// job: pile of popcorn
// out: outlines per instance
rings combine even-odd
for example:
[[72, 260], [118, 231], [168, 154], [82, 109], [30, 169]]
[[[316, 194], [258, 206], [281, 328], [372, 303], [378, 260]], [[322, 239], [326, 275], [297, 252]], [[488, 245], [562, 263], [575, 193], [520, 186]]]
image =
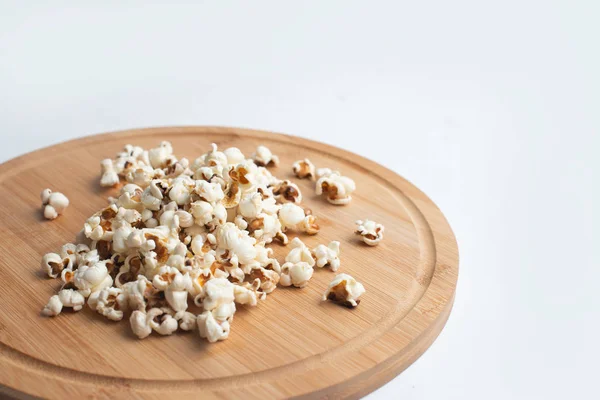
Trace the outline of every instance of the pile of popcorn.
[[[122, 185], [118, 198], [109, 198], [110, 205], [94, 214], [85, 222], [82, 232], [85, 239], [78, 244], [65, 244], [58, 253], [47, 253], [42, 260], [42, 267], [49, 277], [62, 279], [63, 285], [43, 309], [44, 315], [57, 316], [65, 307], [80, 311], [85, 304], [110, 320], [119, 321], [128, 313], [132, 331], [141, 339], [154, 332], [167, 336], [179, 329], [186, 331], [197, 329], [201, 337], [213, 342], [227, 339], [237, 305], [255, 306], [276, 289], [277, 285], [303, 287], [307, 285], [316, 267], [337, 271], [340, 266], [340, 243], [336, 241], [310, 249], [298, 238], [288, 239], [288, 232], [317, 234], [319, 230], [316, 217], [302, 205], [302, 193], [293, 181], [276, 179], [266, 167], [278, 166], [280, 160], [262, 145], [248, 159], [235, 146], [221, 151], [213, 144], [212, 149], [192, 162], [174, 157], [172, 145], [166, 141], [149, 150], [128, 144], [115, 158], [101, 161], [101, 185], [108, 187]], [[356, 186], [352, 180], [328, 169], [316, 169], [308, 159], [293, 164], [295, 176], [316, 180], [316, 193], [325, 195], [330, 204], [347, 205]], [[348, 275], [339, 273], [330, 284], [323, 298], [351, 307], [357, 306], [364, 287]], [[64, 195], [46, 189], [42, 194], [44, 216], [55, 219], [69, 204]], [[360, 223], [357, 232], [367, 244], [376, 245], [382, 238], [383, 226], [368, 220]], [[267, 245], [275, 242], [291, 246], [282, 266]], [[194, 304], [195, 313], [190, 311], [190, 301]]]

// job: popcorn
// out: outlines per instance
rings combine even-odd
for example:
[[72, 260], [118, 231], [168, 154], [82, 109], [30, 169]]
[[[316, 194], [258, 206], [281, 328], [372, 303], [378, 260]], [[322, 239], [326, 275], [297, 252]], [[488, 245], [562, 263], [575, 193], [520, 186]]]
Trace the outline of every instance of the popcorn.
[[281, 271], [279, 263], [277, 259], [273, 257], [273, 249], [265, 247], [263, 246], [256, 246], [257, 253], [256, 257], [254, 261], [256, 262], [258, 266], [266, 268], [268, 270], [272, 270], [278, 273], [282, 272]]
[[261, 213], [245, 227], [256, 240], [267, 244], [272, 242], [276, 238], [280, 239], [286, 243], [287, 243], [287, 237], [283, 232], [282, 224], [276, 215], [270, 215], [265, 213]]
[[384, 226], [380, 224], [373, 221], [367, 219], [363, 221], [358, 219], [356, 222], [357, 228], [355, 232], [356, 234], [361, 235], [361, 239], [369, 246], [376, 246], [383, 238]]
[[217, 321], [214, 316], [210, 311], [206, 311], [197, 316], [197, 324], [200, 336], [200, 337], [205, 338], [211, 343], [214, 343], [218, 341], [227, 339], [229, 335], [230, 331], [230, 322], [226, 320], [224, 321]]
[[164, 168], [167, 160], [173, 153], [173, 149], [169, 141], [162, 141], [159, 146], [148, 151], [148, 157], [150, 165], [154, 168]]
[[329, 266], [333, 272], [338, 271], [340, 264], [339, 254], [340, 255], [340, 241], [331, 241], [328, 246], [322, 245], [324, 244], [319, 245], [312, 250], [313, 257], [316, 259], [316, 266], [320, 268], [327, 266]]
[[173, 182], [168, 195], [170, 199], [176, 202], [179, 206], [186, 204], [188, 201], [194, 184], [193, 180], [190, 182], [183, 178], [176, 178]]
[[257, 166], [268, 167], [274, 166], [278, 166], [279, 162], [279, 158], [277, 156], [273, 155], [271, 151], [266, 146], [258, 146], [256, 150], [251, 156], [252, 159]]
[[227, 160], [227, 164], [230, 165], [236, 165], [243, 162], [245, 159], [245, 157], [242, 152], [238, 148], [234, 147], [231, 147], [226, 149], [223, 153], [225, 154]]
[[237, 207], [240, 202], [242, 192], [238, 183], [232, 181], [228, 183], [228, 184], [224, 192], [224, 197], [222, 201], [223, 206], [228, 209], [232, 208]]
[[173, 163], [168, 163], [172, 160], [168, 160], [167, 163], [168, 165], [163, 170], [164, 175], [170, 178], [174, 178], [182, 176], [189, 176], [193, 174], [193, 173], [189, 167], [189, 161], [187, 158], [183, 158]]
[[217, 166], [223, 166], [228, 164], [228, 159], [226, 154], [218, 151], [218, 147], [215, 143], [211, 143], [212, 150], [205, 154], [202, 158], [203, 164], [210, 167]]
[[129, 171], [127, 173], [125, 176], [126, 181], [130, 183], [138, 186], [143, 189], [147, 187], [153, 179], [159, 179], [164, 177], [164, 172], [160, 169], [154, 169], [148, 164], [144, 164], [143, 162], [139, 162], [137, 168]]
[[147, 305], [146, 301], [156, 292], [150, 281], [144, 275], [138, 275], [134, 280], [124, 283], [121, 287], [129, 308], [135, 310], [145, 311]]
[[241, 304], [246, 304], [251, 306], [255, 306], [258, 304], [258, 300], [264, 300], [266, 297], [266, 293], [261, 291], [260, 290], [261, 283], [259, 279], [255, 279], [252, 283], [246, 282], [239, 285], [234, 285], [234, 299], [236, 303]]
[[154, 211], [159, 211], [162, 201], [164, 197], [164, 193], [166, 189], [166, 186], [161, 180], [155, 179], [150, 182], [148, 187], [143, 191], [141, 198], [142, 203], [146, 209]]
[[162, 266], [159, 271], [158, 274], [154, 276], [153, 285], [156, 288], [164, 291], [165, 298], [170, 307], [177, 313], [186, 311], [188, 306], [187, 301], [188, 293], [192, 288], [192, 281], [188, 273], [183, 274], [175, 268], [167, 266]]
[[170, 335], [178, 329], [178, 321], [164, 309], [160, 308], [153, 308], [146, 312], [138, 310], [133, 311], [130, 317], [130, 324], [133, 332], [138, 338], [142, 339], [150, 335], [153, 330], [161, 335]]
[[84, 296], [77, 291], [72, 289], [61, 289], [58, 294], [51, 297], [48, 303], [44, 308], [42, 313], [47, 316], [55, 316], [61, 313], [63, 307], [69, 307], [73, 309], [73, 311], [78, 311], [82, 309], [85, 302]]
[[319, 179], [325, 176], [327, 176], [333, 173], [334, 172], [339, 173], [336, 171], [334, 171], [329, 168], [318, 168], [316, 171], [316, 179]]
[[279, 212], [279, 218], [282, 225], [286, 230], [289, 227], [295, 227], [299, 225], [305, 218], [305, 214], [304, 210], [300, 207], [293, 203], [285, 203], [281, 208]]
[[197, 322], [199, 333], [202, 338], [206, 338], [209, 342], [213, 343], [219, 340], [225, 340], [229, 334], [231, 321], [236, 310], [235, 304], [234, 285], [226, 279], [218, 278], [213, 278], [204, 285], [203, 292], [200, 296], [204, 296], [203, 304], [204, 312], [197, 317]]
[[190, 312], [186, 312], [182, 313], [177, 317], [176, 318], [180, 328], [185, 331], [190, 331], [195, 329], [197, 325], [196, 319], [196, 315]]
[[256, 192], [257, 193], [248, 193], [242, 197], [240, 201], [238, 210], [241, 216], [245, 218], [251, 219], [256, 218], [258, 214], [262, 211], [263, 205], [263, 201], [262, 197], [260, 193]]
[[127, 309], [127, 299], [121, 288], [109, 287], [111, 288], [105, 288], [91, 294], [88, 300], [89, 307], [109, 319], [115, 321], [120, 321], [123, 317], [123, 311]]
[[[310, 280], [312, 276], [314, 271], [312, 266], [306, 262], [300, 261], [295, 263], [293, 262], [285, 262], [281, 267], [281, 277], [279, 283], [283, 286], [294, 286], [300, 288], [302, 288], [308, 285], [308, 281]], [[314, 259], [313, 262], [314, 265]]]
[[150, 319], [145, 311], [136, 310], [131, 313], [130, 319], [130, 325], [133, 332], [137, 337], [141, 339], [145, 338], [151, 334], [152, 330], [149, 321]]
[[338, 303], [349, 308], [355, 308], [360, 302], [359, 298], [365, 291], [363, 285], [355, 280], [354, 278], [347, 274], [342, 273], [337, 275], [331, 282], [323, 297], [323, 301], [330, 300]]
[[161, 335], [170, 335], [177, 330], [178, 326], [177, 320], [169, 313], [163, 308], [153, 308], [148, 311], [147, 316], [148, 323], [151, 329]]
[[100, 185], [104, 187], [111, 187], [116, 186], [119, 182], [119, 177], [115, 169], [112, 159], [105, 159], [101, 161], [101, 174], [102, 174], [101, 178]]
[[229, 169], [228, 175], [233, 181], [239, 183], [243, 190], [247, 189], [256, 183], [256, 176], [258, 172], [258, 169], [255, 163], [250, 160], [247, 160]]
[[42, 309], [42, 314], [48, 316], [54, 316], [58, 315], [62, 311], [63, 305], [58, 295], [53, 295], [49, 300], [46, 306]]
[[210, 279], [204, 286], [203, 291], [203, 306], [205, 310], [209, 311], [213, 310], [222, 305], [230, 303], [234, 301], [234, 285], [226, 279], [218, 278]]
[[279, 211], [279, 217], [284, 233], [287, 229], [291, 229], [305, 232], [312, 235], [318, 233], [319, 229], [315, 216], [309, 214], [307, 215], [304, 209], [293, 203], [284, 203]]
[[88, 219], [84, 224], [83, 232], [86, 237], [94, 241], [105, 240], [103, 241], [111, 240], [114, 232], [112, 230], [112, 222], [118, 211], [118, 207], [114, 204], [88, 218]]
[[143, 192], [142, 188], [136, 184], [128, 183], [121, 188], [120, 194], [117, 200], [116, 204], [118, 207], [122, 207], [126, 209], [134, 209], [142, 212], [144, 208], [141, 199]]
[[225, 196], [223, 190], [219, 184], [215, 182], [211, 183], [206, 181], [200, 180], [196, 182], [194, 192], [198, 194], [201, 200], [211, 203], [220, 202]]
[[63, 194], [59, 192], [53, 192], [49, 189], [44, 189], [41, 193], [40, 197], [42, 201], [42, 209], [44, 217], [49, 220], [53, 220], [63, 213], [68, 206], [69, 202], [68, 198]]
[[292, 240], [290, 244], [292, 248], [286, 257], [284, 261], [295, 264], [301, 262], [307, 263], [309, 266], [313, 267], [315, 264], [315, 260], [313, 257], [311, 252], [305, 244], [297, 237]]
[[309, 159], [305, 158], [306, 159], [296, 161], [292, 166], [293, 172], [295, 176], [301, 179], [307, 178], [313, 181], [316, 177], [315, 167]]
[[158, 226], [158, 221], [155, 217], [155, 212], [152, 212], [154, 211], [148, 209], [144, 209], [141, 215], [142, 217], [142, 221], [147, 228], [154, 228]]
[[104, 288], [109, 287], [113, 284], [113, 280], [108, 273], [107, 264], [110, 261], [106, 260], [105, 261], [101, 261], [91, 266], [84, 265], [75, 270], [73, 278], [73, 282], [77, 289], [87, 298], [92, 292], [104, 289]]
[[331, 173], [323, 175], [316, 182], [316, 195], [326, 194], [328, 200], [331, 204], [338, 205], [347, 205], [351, 200], [351, 193], [355, 191], [356, 187], [354, 181], [348, 177], [342, 176], [337, 172], [331, 172]]
[[272, 191], [276, 200], [282, 203], [289, 202], [299, 204], [302, 200], [302, 196], [300, 190], [297, 185], [292, 182], [288, 180], [284, 180], [272, 186]]
[[57, 278], [66, 267], [67, 269], [71, 260], [69, 259], [63, 259], [59, 254], [53, 253], [47, 253], [42, 259], [41, 267], [44, 272], [51, 278]]
[[194, 216], [190, 213], [186, 211], [182, 210], [178, 210], [173, 214], [178, 218], [179, 222], [179, 226], [183, 228], [185, 228], [192, 227], [195, 223]]
[[[60, 314], [65, 306], [79, 311], [86, 302], [91, 309], [111, 320], [122, 320], [128, 311], [132, 331], [138, 338], [144, 338], [155, 332], [161, 335], [171, 335], [177, 330], [188, 331], [198, 329], [199, 336], [213, 342], [228, 339], [237, 304], [255, 306], [276, 289], [277, 285], [304, 287], [312, 277], [314, 265], [339, 268], [339, 242], [318, 246], [312, 252], [296, 237], [282, 267], [268, 246], [275, 240], [288, 245], [287, 230], [316, 234], [319, 230], [316, 218], [309, 209], [301, 206], [302, 194], [294, 181], [277, 179], [266, 167], [276, 166], [280, 160], [267, 148], [260, 145], [249, 159], [236, 147], [220, 151], [215, 143], [210, 150], [193, 161], [175, 156], [171, 144], [166, 141], [149, 150], [127, 144], [113, 159], [102, 159], [100, 185], [109, 187], [123, 184], [117, 197], [108, 199], [110, 204], [84, 221], [79, 244], [66, 243], [58, 252], [45, 254], [40, 265], [47, 276], [62, 279], [63, 287], [44, 305], [43, 314], [51, 316]], [[65, 197], [48, 189], [40, 196], [49, 217], [56, 217], [69, 204]], [[296, 163], [294, 170], [298, 176], [314, 179], [317, 172], [308, 160]], [[337, 178], [331, 170], [327, 177], [343, 187], [344, 179]], [[199, 307], [197, 312], [189, 308], [190, 299]]]
[[254, 185], [259, 186], [271, 186], [279, 182], [279, 179], [275, 178], [267, 168], [263, 167], [257, 167], [255, 173], [253, 174], [254, 178]]
[[260, 289], [267, 294], [273, 292], [276, 288], [277, 284], [280, 280], [280, 274], [273, 270], [268, 269], [263, 267], [258, 267], [251, 269], [247, 277], [247, 279], [253, 283], [257, 278], [260, 282]]

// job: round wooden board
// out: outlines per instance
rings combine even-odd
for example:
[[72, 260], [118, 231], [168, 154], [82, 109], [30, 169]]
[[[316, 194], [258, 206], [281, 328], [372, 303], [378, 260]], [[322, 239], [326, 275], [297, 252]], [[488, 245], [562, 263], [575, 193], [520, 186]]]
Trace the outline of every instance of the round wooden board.
[[[98, 135], [63, 143], [16, 158], [0, 166], [0, 184], [4, 199], [0, 204], [0, 260], [2, 311], [0, 315], [0, 384], [4, 393], [59, 398], [73, 397], [102, 398], [258, 398], [313, 397], [355, 398], [366, 394], [393, 378], [418, 358], [436, 338], [448, 318], [454, 298], [458, 269], [458, 253], [455, 238], [442, 213], [421, 191], [395, 173], [371, 161], [341, 149], [302, 138], [252, 130], [208, 127], [178, 127], [134, 130]], [[265, 144], [281, 157], [281, 165], [271, 171], [278, 177], [294, 178], [302, 190], [305, 203], [318, 216], [322, 231], [317, 236], [301, 236], [309, 247], [335, 240], [341, 241], [341, 272], [350, 273], [367, 288], [359, 307], [352, 310], [319, 300], [334, 274], [328, 269], [317, 269], [307, 288], [279, 288], [255, 308], [238, 307], [229, 340], [211, 345], [194, 333], [177, 333], [169, 337], [154, 336], [140, 341], [131, 334], [128, 322], [113, 323], [86, 308], [78, 313], [67, 312], [55, 318], [41, 317], [40, 310], [60, 284], [43, 276], [39, 267], [42, 254], [58, 250], [63, 243], [72, 241], [88, 216], [107, 204], [107, 196], [116, 194], [116, 189], [106, 190], [99, 186], [99, 161], [118, 152], [127, 142], [152, 148], [162, 140], [172, 141], [176, 155], [193, 159], [208, 150], [213, 141], [222, 149], [234, 145], [248, 155], [260, 144]], [[314, 183], [292, 177], [291, 163], [307, 156], [318, 166], [336, 169], [357, 181], [357, 190], [349, 206], [333, 206], [314, 194]], [[64, 193], [72, 200], [65, 214], [52, 222], [41, 217], [39, 193], [45, 186]], [[356, 219], [370, 218], [386, 225], [385, 237], [378, 247], [367, 247], [353, 233]], [[282, 260], [289, 248], [274, 244], [278, 260]]]

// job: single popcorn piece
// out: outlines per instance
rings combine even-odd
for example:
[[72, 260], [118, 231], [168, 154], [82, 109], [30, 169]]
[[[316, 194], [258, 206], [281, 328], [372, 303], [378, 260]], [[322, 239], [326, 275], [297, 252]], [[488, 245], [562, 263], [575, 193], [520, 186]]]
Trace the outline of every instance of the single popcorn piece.
[[119, 321], [123, 318], [124, 312], [127, 308], [127, 299], [122, 289], [114, 287], [110, 287], [95, 292], [91, 294], [88, 300], [89, 307], [109, 319], [115, 321]]
[[45, 189], [41, 192], [42, 208], [43, 214], [46, 219], [51, 220], [55, 219], [59, 215], [63, 214], [65, 210], [69, 205], [69, 201], [67, 197], [63, 194], [59, 192], [53, 192], [49, 189]]
[[101, 178], [100, 185], [104, 187], [111, 187], [116, 186], [119, 182], [119, 177], [115, 169], [114, 164], [112, 159], [105, 159], [101, 161]]
[[360, 302], [359, 298], [365, 291], [364, 286], [349, 275], [343, 273], [337, 275], [331, 282], [323, 297], [323, 301], [328, 300], [333, 301], [349, 308], [355, 308]]
[[279, 158], [275, 155], [273, 155], [269, 148], [265, 147], [267, 146], [259, 145], [251, 157], [254, 162], [257, 166], [268, 167], [274, 166], [278, 166], [279, 162]]
[[183, 312], [185, 313], [181, 313], [177, 319], [180, 328], [185, 331], [190, 331], [194, 330], [197, 326], [196, 315], [190, 312]]
[[253, 282], [258, 279], [260, 282], [260, 290], [267, 294], [273, 292], [280, 281], [280, 274], [272, 269], [268, 269], [264, 267], [257, 267], [251, 269], [246, 277]]
[[294, 286], [300, 288], [307, 286], [309, 281], [313, 275], [314, 269], [309, 263], [300, 261], [295, 263], [289, 262], [284, 263], [281, 267], [281, 277], [279, 283], [283, 286]]
[[281, 203], [289, 202], [299, 204], [302, 200], [302, 196], [300, 190], [298, 186], [292, 182], [288, 180], [283, 180], [272, 186], [272, 191], [276, 200]]
[[139, 339], [145, 338], [151, 334], [152, 330], [150, 326], [148, 316], [145, 311], [136, 310], [131, 313], [130, 319], [130, 325], [133, 332]]
[[147, 315], [148, 323], [151, 329], [161, 335], [170, 335], [176, 331], [178, 327], [178, 323], [176, 319], [170, 314], [168, 309], [160, 308], [153, 308], [148, 311]]
[[358, 220], [355, 222], [357, 226], [355, 233], [361, 236], [362, 240], [369, 246], [376, 246], [383, 238], [384, 227], [383, 225], [367, 219], [363, 221], [362, 220]]
[[290, 229], [305, 232], [312, 235], [318, 233], [319, 227], [316, 221], [316, 217], [310, 214], [306, 214], [306, 211], [301, 207], [293, 203], [284, 203], [279, 211], [279, 218], [284, 232]]
[[245, 159], [245, 157], [241, 150], [235, 147], [231, 147], [226, 149], [225, 149], [223, 153], [225, 154], [227, 160], [227, 164], [230, 165], [236, 165], [243, 162]]
[[332, 172], [322, 176], [316, 181], [316, 194], [318, 195], [325, 194], [327, 199], [331, 204], [338, 205], [346, 205], [350, 203], [351, 199], [351, 193], [355, 191], [356, 187], [355, 182], [350, 178], [340, 175], [339, 172]]
[[315, 179], [317, 175], [316, 174], [315, 167], [309, 159], [305, 158], [306, 159], [296, 161], [292, 166], [293, 172], [295, 176], [301, 179], [307, 178], [311, 180]]
[[206, 311], [197, 316], [197, 324], [200, 337], [205, 338], [211, 343], [227, 339], [229, 335], [230, 331], [230, 322], [226, 320], [224, 321], [217, 321], [214, 316], [210, 311]]
[[292, 248], [288, 254], [285, 259], [286, 262], [295, 263], [304, 262], [312, 267], [315, 265], [315, 261], [309, 248], [297, 237], [292, 240], [290, 244]]
[[215, 309], [224, 304], [233, 303], [235, 297], [234, 294], [234, 285], [226, 279], [219, 278], [215, 278], [208, 281], [203, 288], [203, 306], [206, 311], [210, 311]]
[[319, 179], [325, 176], [327, 176], [335, 172], [337, 173], [337, 171], [334, 171], [329, 168], [318, 168], [316, 171], [316, 179]]
[[209, 342], [213, 343], [220, 340], [224, 340], [228, 337], [233, 316], [236, 310], [235, 303], [234, 285], [226, 279], [218, 278], [213, 278], [204, 285], [203, 292], [200, 296], [204, 297], [203, 302], [204, 312], [197, 317], [197, 322], [199, 333], [202, 338], [206, 338]]
[[253, 283], [247, 282], [243, 282], [242, 284], [234, 286], [234, 292], [235, 302], [239, 304], [246, 304], [252, 306], [256, 306], [259, 300], [264, 300], [266, 297], [266, 293], [260, 290], [261, 283], [259, 279], [255, 279]]
[[84, 296], [77, 291], [72, 289], [61, 289], [57, 295], [52, 296], [47, 304], [42, 311], [43, 314], [47, 316], [56, 316], [61, 313], [63, 307], [69, 307], [73, 309], [73, 311], [78, 311], [82, 309], [85, 302]]
[[333, 272], [338, 271], [340, 264], [339, 254], [340, 255], [340, 241], [331, 241], [328, 246], [321, 244], [316, 247], [311, 251], [313, 255], [316, 260], [316, 266], [320, 268], [327, 266], [329, 266]]
[[109, 275], [107, 267], [109, 260], [105, 260], [97, 263], [92, 266], [88, 266], [86, 265], [82, 266], [75, 271], [73, 278], [73, 282], [77, 289], [86, 297], [87, 297], [93, 292], [112, 286], [113, 280], [111, 276]]
[[53, 253], [47, 253], [42, 259], [41, 267], [44, 272], [51, 278], [56, 278], [61, 275], [63, 269], [67, 268], [70, 261], [68, 258], [64, 260], [59, 254]]

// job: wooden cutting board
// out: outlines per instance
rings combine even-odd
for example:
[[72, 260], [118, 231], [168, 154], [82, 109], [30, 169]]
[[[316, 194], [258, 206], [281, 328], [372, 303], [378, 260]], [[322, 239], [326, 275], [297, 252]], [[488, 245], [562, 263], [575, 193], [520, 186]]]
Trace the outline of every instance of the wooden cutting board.
[[[302, 138], [252, 130], [208, 127], [182, 127], [133, 130], [93, 136], [56, 145], [10, 160], [0, 166], [0, 233], [1, 312], [0, 317], [0, 384], [4, 393], [16, 397], [38, 396], [53, 398], [263, 398], [309, 397], [358, 398], [381, 386], [404, 370], [430, 346], [445, 324], [453, 303], [458, 271], [458, 253], [455, 238], [441, 211], [417, 188], [393, 172], [369, 160], [335, 147]], [[334, 273], [327, 269], [317, 269], [307, 288], [279, 288], [255, 308], [238, 307], [229, 340], [210, 345], [193, 332], [138, 340], [130, 331], [128, 321], [112, 322], [86, 308], [78, 313], [66, 312], [55, 318], [45, 318], [39, 313], [49, 297], [59, 288], [61, 282], [44, 277], [39, 268], [41, 256], [74, 239], [87, 217], [108, 203], [106, 198], [118, 191], [99, 187], [99, 160], [114, 156], [127, 142], [149, 148], [163, 140], [171, 141], [177, 155], [192, 159], [207, 151], [213, 141], [222, 149], [234, 145], [248, 155], [260, 144], [265, 144], [282, 159], [279, 167], [272, 170], [275, 176], [294, 179], [300, 185], [306, 205], [318, 216], [321, 232], [315, 236], [301, 236], [309, 247], [335, 240], [341, 241], [341, 272], [351, 274], [367, 288], [359, 307], [351, 310], [320, 299]], [[350, 206], [334, 206], [314, 194], [314, 182], [294, 178], [290, 167], [295, 160], [308, 157], [319, 167], [331, 167], [356, 180], [357, 189]], [[72, 202], [65, 214], [52, 222], [41, 218], [39, 193], [45, 186], [66, 194]], [[368, 218], [385, 224], [385, 237], [378, 247], [367, 247], [354, 234], [354, 220]], [[289, 248], [274, 245], [278, 259], [282, 260]]]

